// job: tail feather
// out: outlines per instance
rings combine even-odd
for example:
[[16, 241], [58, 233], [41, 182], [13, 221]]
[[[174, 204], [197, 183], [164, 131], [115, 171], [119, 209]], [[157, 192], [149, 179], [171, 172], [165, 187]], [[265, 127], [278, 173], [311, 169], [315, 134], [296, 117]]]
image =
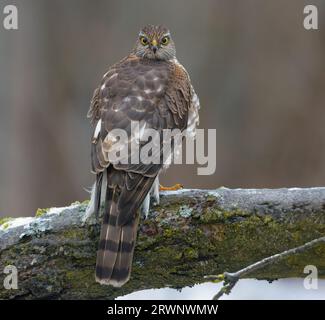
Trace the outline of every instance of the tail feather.
[[111, 284], [119, 287], [126, 283], [129, 280], [131, 272], [132, 263], [135, 244], [137, 233], [138, 221], [138, 217], [134, 217], [136, 218], [128, 224], [123, 226], [122, 228], [118, 254], [111, 278]]
[[101, 230], [99, 246], [97, 254], [96, 271], [96, 281], [102, 284], [108, 284], [116, 287], [120, 287], [128, 281], [130, 276], [134, 249], [137, 232], [138, 218], [136, 217], [127, 224], [121, 226], [117, 224], [117, 202], [119, 195], [117, 188], [107, 188], [105, 203], [105, 208], [102, 227]]
[[[130, 276], [139, 220], [138, 210], [149, 191], [155, 178], [147, 177], [138, 174], [131, 175], [122, 170], [116, 170], [112, 167], [108, 167], [105, 173], [106, 181], [102, 177], [99, 184], [106, 184], [106, 192], [102, 191], [101, 194], [105, 194], [105, 204], [102, 227], [101, 228], [99, 247], [97, 254], [96, 269], [96, 281], [102, 284], [111, 285], [119, 288], [129, 280]], [[133, 178], [132, 182], [127, 179]]]
[[104, 213], [100, 236], [99, 246], [97, 254], [96, 269], [96, 280], [100, 282], [111, 277], [117, 256], [119, 243], [120, 239], [121, 227], [116, 225], [116, 214], [117, 216], [116, 203], [114, 197], [116, 197], [116, 193], [115, 189], [107, 188], [106, 195]]

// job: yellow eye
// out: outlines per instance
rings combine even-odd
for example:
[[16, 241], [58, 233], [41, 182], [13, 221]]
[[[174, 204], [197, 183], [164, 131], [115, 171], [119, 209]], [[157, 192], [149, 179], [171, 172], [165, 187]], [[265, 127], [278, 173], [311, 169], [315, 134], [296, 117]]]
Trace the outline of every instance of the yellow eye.
[[170, 39], [168, 38], [170, 37], [166, 36], [161, 39], [161, 44], [163, 45], [167, 45], [168, 44]]
[[140, 39], [141, 44], [144, 46], [148, 45], [149, 42], [147, 38], [143, 36], [141, 36]]

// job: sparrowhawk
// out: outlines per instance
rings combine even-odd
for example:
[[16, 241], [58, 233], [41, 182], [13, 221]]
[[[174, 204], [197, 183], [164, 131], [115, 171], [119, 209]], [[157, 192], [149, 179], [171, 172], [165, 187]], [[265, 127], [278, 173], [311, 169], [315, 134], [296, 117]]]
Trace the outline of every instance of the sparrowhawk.
[[[91, 199], [86, 216], [99, 212], [102, 203], [104, 203], [103, 216], [96, 266], [96, 282], [120, 287], [129, 280], [139, 220], [139, 207], [147, 216], [151, 196], [159, 204], [159, 173], [169, 165], [165, 163], [143, 163], [140, 158], [139, 163], [111, 163], [109, 156], [109, 152], [113, 145], [107, 134], [112, 130], [118, 128], [126, 131], [129, 138], [123, 147], [129, 149], [132, 142], [131, 121], [137, 121], [140, 125], [140, 132], [144, 128], [151, 128], [156, 130], [160, 133], [165, 129], [179, 129], [187, 135], [194, 137], [198, 118], [199, 100], [193, 89], [188, 73], [176, 58], [175, 44], [168, 29], [162, 26], [147, 25], [141, 30], [134, 47], [130, 54], [109, 68], [105, 74], [99, 86], [94, 92], [88, 115], [93, 125], [93, 133], [91, 139], [91, 154], [92, 172], [96, 174], [96, 181], [92, 190]], [[141, 142], [139, 146], [141, 150], [147, 143]], [[164, 144], [160, 138], [159, 143]]]

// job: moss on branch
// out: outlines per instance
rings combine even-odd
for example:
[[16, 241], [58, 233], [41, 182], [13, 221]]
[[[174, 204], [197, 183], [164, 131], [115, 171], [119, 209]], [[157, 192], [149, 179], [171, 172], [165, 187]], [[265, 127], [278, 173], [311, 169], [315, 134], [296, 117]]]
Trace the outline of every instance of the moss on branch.
[[[45, 298], [62, 299], [108, 299], [142, 289], [166, 287], [180, 288], [202, 282], [204, 275], [235, 271], [263, 258], [299, 245], [325, 234], [325, 188], [261, 190], [230, 189], [222, 188], [215, 190], [183, 190], [179, 192], [169, 192], [162, 195], [160, 206], [152, 208], [149, 219], [142, 220], [135, 251], [131, 281], [119, 289], [100, 285], [94, 282], [95, 262], [100, 223], [83, 225], [81, 221], [86, 208], [87, 203], [75, 203], [65, 208], [54, 208], [42, 211], [34, 218], [22, 218], [6, 221], [7, 226], [0, 226], [0, 272], [7, 265], [16, 265], [19, 274], [18, 290], [6, 290], [0, 286], [0, 299], [25, 299]], [[303, 276], [304, 265], [312, 264], [317, 266], [321, 277], [325, 277], [325, 245], [321, 244], [305, 252], [288, 258], [249, 276], [253, 277], [272, 279]]]

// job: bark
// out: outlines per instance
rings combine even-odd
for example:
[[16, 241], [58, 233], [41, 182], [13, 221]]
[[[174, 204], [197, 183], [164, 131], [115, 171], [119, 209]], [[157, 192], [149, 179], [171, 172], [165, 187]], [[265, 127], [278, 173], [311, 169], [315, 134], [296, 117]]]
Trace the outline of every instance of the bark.
[[[296, 189], [233, 189], [221, 188], [216, 190], [184, 190], [162, 194], [160, 205], [152, 208], [148, 220], [142, 219], [135, 252], [131, 280], [120, 289], [100, 285], [94, 282], [95, 261], [100, 222], [82, 224], [82, 218], [88, 203], [75, 203], [68, 207], [39, 210], [34, 218], [2, 219], [0, 229], [0, 299], [109, 299], [142, 289], [167, 287], [180, 288], [205, 281], [204, 275], [235, 271], [266, 257], [300, 245], [325, 234], [325, 188]], [[301, 253], [251, 274], [250, 277], [271, 280], [286, 277], [302, 277], [304, 266], [312, 264], [318, 267], [319, 276], [325, 277], [325, 244], [320, 244], [305, 252]], [[1, 273], [7, 265], [14, 265], [18, 270], [18, 289], [6, 290], [1, 285], [7, 274]]]

